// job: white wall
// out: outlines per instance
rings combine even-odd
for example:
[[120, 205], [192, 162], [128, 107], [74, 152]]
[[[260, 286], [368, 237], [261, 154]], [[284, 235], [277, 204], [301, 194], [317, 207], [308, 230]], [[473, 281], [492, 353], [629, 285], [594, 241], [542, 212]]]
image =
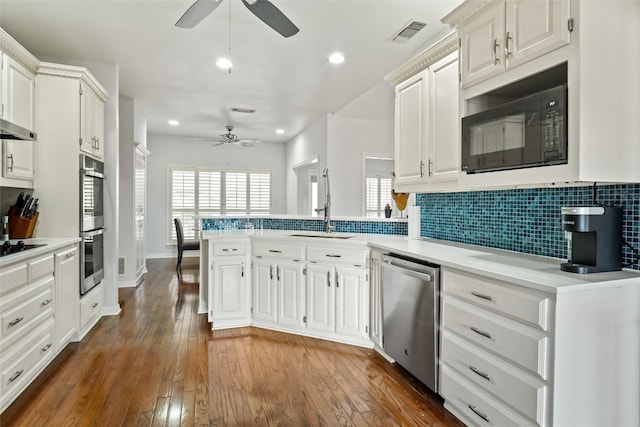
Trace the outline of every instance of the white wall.
[[317, 158], [318, 162], [317, 166], [320, 173], [326, 167], [327, 141], [327, 116], [323, 115], [315, 121], [303, 131], [286, 144], [286, 213], [291, 214], [298, 214], [298, 182], [298, 178], [294, 170], [294, 168]]
[[147, 148], [151, 153], [147, 159], [147, 210], [146, 247], [147, 258], [176, 256], [176, 246], [167, 246], [167, 225], [172, 221], [168, 216], [168, 165], [185, 165], [211, 167], [272, 170], [272, 213], [279, 214], [285, 213], [286, 198], [285, 183], [285, 144], [262, 142], [250, 148], [235, 145], [214, 147], [212, 142], [196, 141], [192, 138], [150, 134], [147, 138]]

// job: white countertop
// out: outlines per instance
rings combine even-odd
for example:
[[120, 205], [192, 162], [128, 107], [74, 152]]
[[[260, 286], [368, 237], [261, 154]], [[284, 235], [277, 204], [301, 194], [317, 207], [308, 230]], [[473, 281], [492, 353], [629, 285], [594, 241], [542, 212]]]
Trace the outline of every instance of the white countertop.
[[0, 257], [0, 267], [25, 260], [29, 258], [37, 256], [56, 250], [60, 248], [80, 241], [80, 237], [65, 237], [61, 238], [42, 238], [20, 239], [12, 239], [10, 243], [14, 244], [21, 240], [25, 242], [25, 244], [46, 244], [43, 246]]
[[[215, 238], [274, 238], [290, 241], [329, 243], [369, 245], [373, 247], [407, 256], [420, 258], [439, 265], [473, 273], [547, 292], [559, 294], [569, 292], [585, 291], [611, 286], [640, 285], [640, 272], [629, 270], [615, 272], [584, 274], [571, 273], [560, 270], [560, 266], [565, 260], [451, 242], [432, 239], [411, 239], [405, 236], [347, 233], [326, 233], [289, 230], [235, 230], [233, 231], [203, 231], [201, 236], [204, 240]], [[349, 239], [310, 237], [296, 237], [292, 234], [322, 236], [349, 236]]]

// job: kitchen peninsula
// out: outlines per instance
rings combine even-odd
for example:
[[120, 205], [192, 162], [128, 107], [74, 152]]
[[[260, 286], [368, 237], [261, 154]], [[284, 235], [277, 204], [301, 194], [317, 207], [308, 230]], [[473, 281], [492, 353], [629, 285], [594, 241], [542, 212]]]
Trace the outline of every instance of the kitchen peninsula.
[[[640, 275], [633, 271], [581, 275], [560, 271], [562, 260], [429, 239], [412, 239], [402, 236], [349, 233], [328, 234], [315, 231], [264, 230], [202, 231], [200, 309], [208, 314], [214, 329], [250, 325], [375, 348], [384, 355], [381, 332], [379, 266], [382, 253], [392, 253], [428, 261], [441, 266], [439, 381], [437, 392], [445, 398], [445, 406], [466, 423], [478, 416], [465, 402], [478, 402], [482, 414], [503, 424], [522, 425], [557, 425], [602, 423], [638, 424], [637, 402], [640, 395], [640, 350], [632, 344], [640, 334]], [[604, 407], [598, 403], [604, 395], [615, 396], [615, 401]], [[323, 330], [312, 323], [322, 319]], [[472, 370], [467, 366], [474, 366], [484, 377]]]

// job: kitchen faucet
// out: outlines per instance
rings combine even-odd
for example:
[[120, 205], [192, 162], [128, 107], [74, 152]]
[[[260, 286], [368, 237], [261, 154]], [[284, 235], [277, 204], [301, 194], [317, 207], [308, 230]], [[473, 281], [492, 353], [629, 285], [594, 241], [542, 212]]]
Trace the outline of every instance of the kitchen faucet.
[[322, 177], [324, 178], [325, 190], [325, 201], [324, 208], [318, 208], [314, 210], [317, 212], [323, 211], [324, 213], [325, 233], [330, 233], [335, 230], [335, 226], [331, 225], [331, 219], [330, 212], [331, 202], [329, 182], [329, 175], [328, 168], [323, 169]]

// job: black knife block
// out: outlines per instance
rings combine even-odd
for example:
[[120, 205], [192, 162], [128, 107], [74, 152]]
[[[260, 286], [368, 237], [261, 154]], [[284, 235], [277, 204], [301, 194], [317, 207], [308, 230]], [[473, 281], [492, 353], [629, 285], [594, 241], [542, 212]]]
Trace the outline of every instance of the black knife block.
[[32, 238], [39, 214], [37, 211], [32, 218], [28, 218], [17, 216], [16, 207], [15, 206], [11, 206], [8, 211], [9, 221], [8, 222], [10, 239], [17, 239]]

